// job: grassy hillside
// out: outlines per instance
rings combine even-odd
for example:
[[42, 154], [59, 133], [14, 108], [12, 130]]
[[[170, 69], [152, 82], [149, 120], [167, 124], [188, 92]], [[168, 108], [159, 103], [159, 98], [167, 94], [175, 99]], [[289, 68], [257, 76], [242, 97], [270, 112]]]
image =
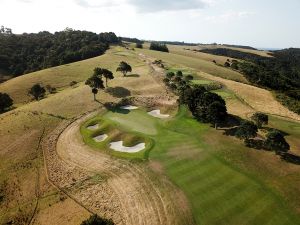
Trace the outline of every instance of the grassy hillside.
[[218, 66], [213, 63], [213, 62], [205, 60], [195, 57], [185, 56], [172, 53], [166, 53], [144, 49], [137, 49], [138, 52], [149, 56], [158, 59], [160, 59], [169, 63], [172, 65], [184, 65], [191, 68], [203, 71], [204, 72], [220, 77], [227, 79], [233, 80], [244, 83], [247, 83], [247, 80], [239, 73], [233, 71], [229, 69]]
[[[162, 92], [162, 86], [151, 74], [152, 70], [147, 63], [140, 58], [139, 52], [151, 58], [161, 59], [172, 68], [183, 68], [193, 73], [198, 78], [206, 81], [213, 80], [224, 83], [226, 87], [216, 92], [226, 99], [230, 113], [246, 117], [256, 110], [271, 112], [268, 104], [275, 104], [270, 92], [226, 79], [238, 80], [244, 82], [244, 78], [238, 73], [214, 65], [207, 56], [195, 57], [172, 53], [163, 53], [146, 50], [131, 51], [115, 46], [103, 56], [30, 74], [10, 80], [0, 85], [0, 92], [8, 92], [16, 102], [17, 109], [0, 115], [0, 155], [3, 160], [0, 166], [0, 190], [4, 197], [0, 209], [0, 224], [16, 218], [22, 224], [28, 224], [30, 219], [34, 215], [33, 224], [78, 224], [89, 215], [87, 211], [50, 185], [47, 181], [44, 166], [43, 156], [40, 146], [40, 139], [48, 134], [64, 121], [97, 109], [103, 109], [103, 102], [121, 100], [114, 93], [122, 86], [133, 96], [148, 97], [159, 96]], [[154, 139], [155, 144], [149, 155], [149, 165], [155, 173], [161, 174], [182, 189], [189, 200], [197, 224], [300, 224], [300, 189], [299, 165], [284, 162], [272, 152], [258, 151], [244, 147], [242, 142], [234, 138], [225, 136], [222, 130], [216, 130], [191, 118], [183, 107], [175, 118], [164, 122], [150, 117], [142, 111], [120, 115], [110, 112], [106, 113], [106, 119], [110, 120], [126, 129], [134, 130]], [[121, 60], [129, 62], [132, 66], [134, 75], [125, 78], [119, 73], [115, 73], [116, 79], [109, 82], [112, 92], [100, 92], [97, 96], [98, 102], [94, 102], [90, 88], [83, 84], [86, 78], [90, 76], [94, 67], [105, 67], [113, 71]], [[285, 131], [293, 153], [300, 154], [299, 149], [300, 143], [299, 122], [272, 115], [269, 126]], [[35, 83], [48, 84], [58, 88], [58, 93], [49, 95], [39, 101], [32, 101], [26, 92]], [[69, 83], [74, 80], [80, 82], [73, 88], [69, 87]]]
[[[162, 88], [154, 82], [148, 72], [148, 67], [134, 55], [120, 48], [115, 48], [104, 56], [68, 65], [41, 71], [13, 79], [0, 85], [0, 90], [9, 93], [17, 103], [18, 108], [14, 110], [0, 115], [0, 154], [3, 159], [0, 168], [0, 194], [4, 196], [1, 202], [0, 217], [0, 224], [12, 220], [17, 221], [21, 224], [27, 224], [33, 214], [37, 224], [57, 224], [78, 224], [89, 215], [87, 211], [51, 186], [47, 181], [44, 166], [43, 156], [39, 142], [62, 122], [79, 115], [103, 107], [102, 102], [117, 101], [121, 98], [112, 97], [114, 92], [97, 94], [98, 103], [94, 101], [90, 88], [80, 82], [75, 88], [71, 88], [67, 85], [73, 80], [84, 81], [90, 74], [95, 66], [100, 66], [114, 69], [121, 60], [125, 60], [133, 66], [133, 72], [141, 77], [134, 76], [125, 78], [120, 74], [115, 74], [116, 79], [108, 84], [117, 89], [124, 86], [132, 95], [143, 94], [147, 95], [159, 92]], [[53, 85], [55, 87], [60, 87], [58, 93], [48, 96], [44, 99], [27, 103], [30, 99], [27, 95], [27, 89], [37, 82]]]

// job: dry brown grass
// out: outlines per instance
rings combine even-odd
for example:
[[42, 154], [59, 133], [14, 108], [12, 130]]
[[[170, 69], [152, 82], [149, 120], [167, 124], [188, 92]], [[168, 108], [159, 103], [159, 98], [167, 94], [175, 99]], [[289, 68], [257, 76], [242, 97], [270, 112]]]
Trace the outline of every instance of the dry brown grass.
[[241, 99], [255, 110], [274, 115], [277, 115], [300, 121], [300, 116], [292, 112], [286, 108], [276, 100], [271, 92], [267, 90], [253, 86], [229, 80], [224, 79], [219, 77], [216, 77], [206, 73], [200, 72], [199, 75], [204, 78], [212, 80], [217, 81], [223, 84], [229, 89], [235, 93]]

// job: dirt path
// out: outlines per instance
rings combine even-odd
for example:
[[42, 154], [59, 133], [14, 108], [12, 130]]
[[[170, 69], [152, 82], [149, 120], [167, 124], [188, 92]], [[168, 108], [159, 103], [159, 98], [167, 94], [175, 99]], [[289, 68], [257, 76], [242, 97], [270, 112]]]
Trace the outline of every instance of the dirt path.
[[[62, 125], [60, 129], [53, 132], [52, 134], [44, 144], [49, 180], [60, 189], [66, 193], [77, 202], [92, 212], [113, 219], [116, 224], [121, 225], [172, 225], [193, 224], [191, 213], [184, 195], [163, 176], [158, 176], [151, 171], [145, 164], [137, 163], [130, 163], [129, 161], [114, 158], [106, 154], [93, 150], [83, 143], [79, 130], [80, 124], [94, 114], [90, 114], [79, 119], [72, 123]], [[51, 145], [46, 146], [47, 143]]]

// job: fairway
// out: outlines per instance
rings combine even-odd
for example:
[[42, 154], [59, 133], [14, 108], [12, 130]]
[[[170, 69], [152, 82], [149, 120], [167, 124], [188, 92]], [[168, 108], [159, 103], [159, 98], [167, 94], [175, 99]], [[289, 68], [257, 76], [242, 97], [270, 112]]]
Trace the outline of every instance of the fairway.
[[[191, 204], [193, 215], [197, 224], [280, 224], [299, 224], [300, 222], [293, 212], [288, 209], [287, 204], [284, 199], [273, 190], [263, 184], [262, 180], [245, 170], [226, 162], [226, 154], [221, 153], [226, 149], [226, 151], [249, 151], [242, 143], [230, 141], [220, 133], [216, 134], [214, 130], [207, 125], [199, 123], [188, 116], [185, 108], [181, 107], [176, 117], [166, 123], [149, 117], [144, 110], [135, 110], [125, 114], [108, 112], [103, 115], [104, 118], [117, 122], [120, 127], [130, 130], [137, 131], [145, 135], [149, 134], [149, 127], [156, 127], [157, 131], [155, 136], [152, 132], [154, 144], [149, 153], [149, 160], [161, 164], [164, 171], [169, 178], [184, 191]], [[212, 132], [214, 132], [214, 137], [223, 144], [216, 147], [216, 143], [211, 141], [209, 137]], [[141, 119], [147, 129], [142, 129], [133, 121]]]

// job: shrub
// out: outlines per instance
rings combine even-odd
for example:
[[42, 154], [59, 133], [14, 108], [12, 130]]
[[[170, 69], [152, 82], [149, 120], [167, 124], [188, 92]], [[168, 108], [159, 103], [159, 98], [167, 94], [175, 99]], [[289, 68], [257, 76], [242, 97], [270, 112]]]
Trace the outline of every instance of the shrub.
[[150, 45], [150, 50], [160, 51], [165, 52], [169, 52], [168, 48], [167, 48], [166, 44], [164, 44], [156, 42], [152, 42]]
[[76, 81], [71, 81], [69, 85], [72, 87], [76, 85], [78, 82]]
[[1, 93], [0, 91], [0, 112], [6, 111], [5, 110], [13, 105], [13, 101], [8, 94], [4, 93]]

